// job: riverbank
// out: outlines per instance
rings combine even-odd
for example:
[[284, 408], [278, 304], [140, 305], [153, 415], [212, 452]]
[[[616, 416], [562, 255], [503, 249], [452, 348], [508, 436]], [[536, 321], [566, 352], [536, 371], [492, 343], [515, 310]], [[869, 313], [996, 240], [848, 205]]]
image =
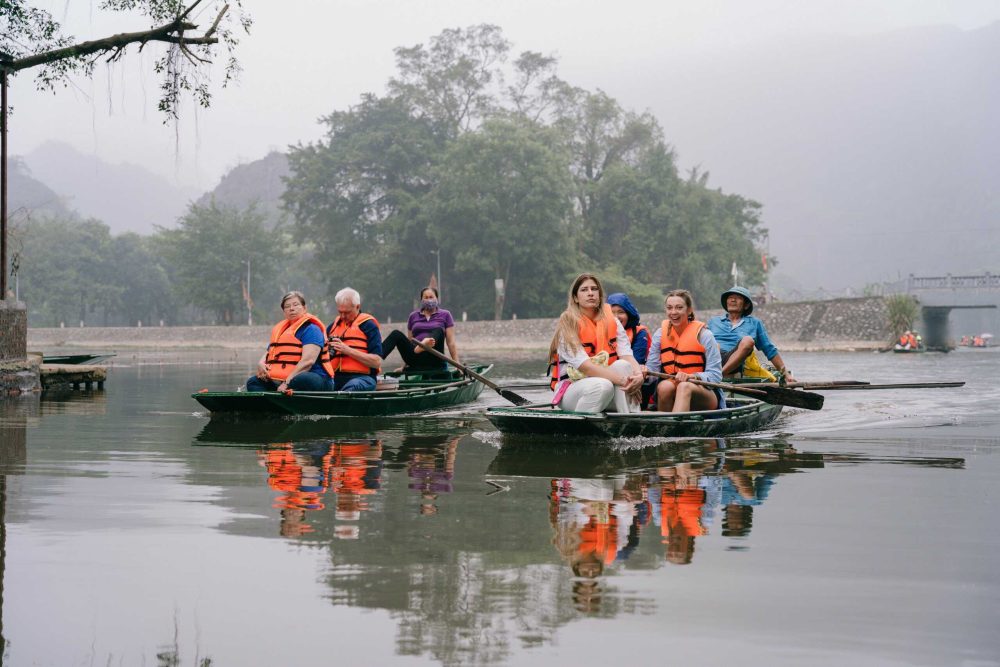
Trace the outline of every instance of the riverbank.
[[[269, 337], [270, 326], [239, 326], [217, 327], [200, 326], [196, 327], [94, 327], [72, 328], [29, 328], [28, 333], [28, 348], [46, 353], [77, 351], [126, 352], [132, 350], [157, 350], [181, 353], [185, 350], [262, 350]], [[462, 322], [456, 323], [456, 334], [460, 350], [481, 356], [495, 349], [510, 352], [541, 353], [548, 348], [557, 320], [546, 318], [517, 320]], [[885, 339], [845, 338], [824, 337], [806, 341], [775, 333], [771, 337], [783, 351], [870, 351], [885, 347]], [[384, 325], [382, 329], [383, 336], [402, 325]], [[653, 322], [653, 316], [646, 316], [646, 321]]]

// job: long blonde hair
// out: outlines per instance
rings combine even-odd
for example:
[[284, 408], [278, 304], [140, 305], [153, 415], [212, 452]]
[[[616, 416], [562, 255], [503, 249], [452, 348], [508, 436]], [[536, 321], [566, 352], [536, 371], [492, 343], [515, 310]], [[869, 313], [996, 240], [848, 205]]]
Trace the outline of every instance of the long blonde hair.
[[606, 298], [606, 293], [600, 280], [596, 275], [589, 273], [582, 273], [573, 282], [568, 295], [567, 306], [559, 318], [555, 333], [550, 344], [550, 356], [555, 354], [560, 342], [575, 351], [581, 349], [581, 343], [579, 337], [579, 327], [580, 319], [585, 316], [576, 299], [576, 293], [585, 280], [592, 280], [596, 283], [599, 293], [600, 300], [596, 320], [601, 321], [604, 317], [604, 305]]
[[[679, 297], [683, 299], [689, 310], [687, 320], [690, 322], [695, 320], [693, 297], [689, 291], [684, 289], [676, 289], [669, 292], [664, 299], [664, 310], [666, 310], [668, 300], [672, 297]], [[667, 328], [668, 335], [673, 327], [672, 324], [668, 323]]]

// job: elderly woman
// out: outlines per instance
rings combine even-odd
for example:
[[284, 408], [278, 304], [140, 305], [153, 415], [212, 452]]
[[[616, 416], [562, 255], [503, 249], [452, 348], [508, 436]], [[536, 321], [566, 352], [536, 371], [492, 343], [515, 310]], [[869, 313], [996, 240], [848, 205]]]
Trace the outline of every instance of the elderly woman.
[[382, 342], [379, 324], [372, 315], [361, 312], [361, 297], [357, 291], [349, 287], [340, 290], [335, 297], [339, 316], [332, 322], [327, 331], [331, 367], [333, 371], [333, 388], [337, 391], [374, 391], [382, 357]]
[[632, 406], [627, 394], [638, 389], [643, 381], [642, 369], [634, 358], [628, 338], [622, 325], [605, 302], [605, 292], [598, 278], [592, 274], [584, 273], [577, 277], [570, 289], [566, 310], [561, 314], [550, 348], [550, 355], [553, 368], [551, 386], [555, 392], [553, 400], [561, 409], [582, 412], [601, 412], [613, 406], [616, 412], [638, 411], [638, 405]]
[[306, 301], [301, 292], [291, 291], [282, 297], [280, 304], [286, 318], [273, 327], [268, 348], [258, 362], [256, 375], [248, 379], [246, 385], [248, 391], [285, 391], [289, 389], [308, 391], [326, 391], [332, 389], [332, 372], [325, 350], [324, 324], [306, 310]]
[[393, 331], [384, 340], [381, 358], [386, 359], [394, 349], [398, 351], [406, 367], [413, 370], [440, 370], [447, 364], [411, 341], [417, 339], [443, 353], [445, 342], [452, 360], [460, 361], [455, 339], [453, 315], [447, 310], [440, 308], [439, 291], [433, 287], [424, 287], [420, 293], [420, 308], [409, 315], [406, 335], [399, 331]]
[[722, 378], [721, 355], [714, 336], [704, 323], [695, 319], [692, 295], [686, 290], [674, 290], [668, 293], [664, 303], [666, 318], [654, 333], [651, 344], [652, 351], [646, 363], [646, 368], [653, 372], [662, 372], [672, 375], [672, 379], [662, 380], [656, 387], [657, 411], [685, 412], [693, 410], [711, 410], [726, 407], [721, 392], [691, 383], [690, 379], [718, 383]]

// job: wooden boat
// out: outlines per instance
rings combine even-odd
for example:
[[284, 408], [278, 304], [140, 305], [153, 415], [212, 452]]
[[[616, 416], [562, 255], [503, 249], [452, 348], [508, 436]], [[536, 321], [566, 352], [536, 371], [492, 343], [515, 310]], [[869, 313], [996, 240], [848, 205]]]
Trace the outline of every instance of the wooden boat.
[[510, 408], [488, 408], [484, 416], [503, 434], [518, 435], [624, 437], [720, 437], [760, 430], [775, 421], [783, 407], [752, 399], [727, 397], [727, 408], [719, 410], [697, 411], [679, 413], [663, 412], [619, 413], [585, 413], [566, 411], [549, 406]]
[[116, 356], [113, 352], [106, 354], [89, 354], [67, 355], [44, 355], [42, 359], [42, 363], [47, 364], [72, 365], [77, 365], [98, 364], [111, 358]]
[[[483, 384], [456, 371], [422, 372], [386, 373], [387, 378], [398, 379], [398, 388], [363, 392], [294, 392], [289, 395], [277, 392], [253, 392], [237, 391], [219, 392], [203, 391], [192, 394], [193, 398], [214, 414], [230, 413], [244, 415], [312, 415], [378, 417], [442, 409], [475, 400], [483, 389]], [[471, 369], [483, 376], [492, 371], [493, 365], [472, 365]]]
[[924, 353], [926, 350], [926, 348], [922, 346], [915, 348], [908, 348], [897, 343], [893, 347], [893, 353]]

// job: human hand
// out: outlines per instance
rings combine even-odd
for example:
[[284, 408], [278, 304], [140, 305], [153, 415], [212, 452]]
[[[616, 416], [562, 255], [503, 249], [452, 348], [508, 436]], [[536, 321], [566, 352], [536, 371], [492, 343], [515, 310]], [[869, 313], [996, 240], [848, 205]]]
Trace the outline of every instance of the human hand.
[[643, 377], [642, 373], [636, 373], [629, 376], [625, 379], [625, 384], [622, 385], [622, 389], [627, 393], [636, 389], [643, 384]]
[[345, 353], [349, 347], [343, 340], [337, 337], [331, 337], [329, 341], [329, 347], [337, 352], [341, 353]]
[[677, 382], [682, 382], [692, 378], [692, 375], [682, 371], [677, 371], [674, 375], [674, 380]]

